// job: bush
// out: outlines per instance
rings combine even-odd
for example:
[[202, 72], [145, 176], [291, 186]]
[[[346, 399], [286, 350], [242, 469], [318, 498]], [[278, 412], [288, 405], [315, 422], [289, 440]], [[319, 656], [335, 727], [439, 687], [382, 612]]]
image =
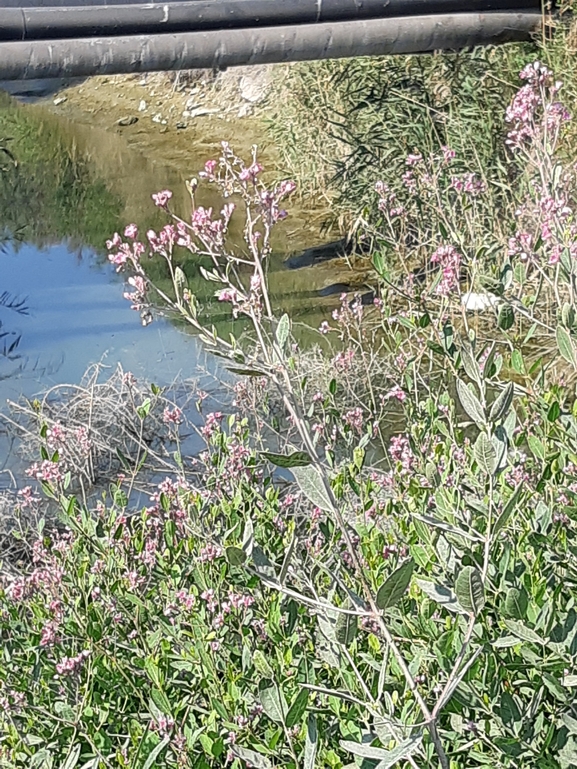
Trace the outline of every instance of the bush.
[[[130, 273], [127, 296], [146, 324], [152, 321], [158, 300], [191, 326], [240, 378], [235, 387], [237, 414], [207, 413], [201, 432], [207, 448], [193, 459], [180, 455], [178, 433], [183, 413], [168, 406], [163, 418], [174, 434], [174, 474], [159, 485], [146, 508], [134, 510], [123, 479], [92, 508], [72, 496], [60, 454], [46, 457], [55, 469], [44, 488], [59, 506], [63, 528], [40, 532], [27, 572], [5, 574], [0, 600], [3, 652], [0, 661], [0, 756], [5, 766], [128, 767], [345, 767], [570, 767], [577, 761], [577, 715], [574, 709], [577, 576], [572, 538], [577, 500], [577, 406], [569, 382], [577, 364], [575, 341], [573, 176], [559, 161], [568, 113], [557, 100], [559, 86], [539, 63], [523, 68], [524, 85], [508, 106], [508, 159], [514, 169], [515, 187], [502, 191], [504, 213], [518, 210], [517, 220], [505, 219], [484, 236], [493, 245], [489, 274], [499, 285], [473, 323], [462, 284], [486, 264], [473, 246], [490, 222], [490, 179], [451, 179], [452, 148], [411, 153], [403, 190], [377, 188], [380, 216], [369, 227], [383, 284], [371, 307], [346, 297], [320, 330], [334, 350], [331, 367], [318, 366], [318, 353], [301, 355], [288, 316], [274, 317], [265, 275], [272, 227], [286, 215], [282, 206], [294, 183], [265, 188], [256, 154], [247, 165], [225, 143], [220, 159], [207, 162], [201, 178], [219, 188], [225, 202], [219, 217], [196, 203], [197, 180], [189, 184], [194, 208], [189, 222], [170, 212], [169, 190], [153, 197], [172, 221], [140, 242], [135, 224], [109, 240], [110, 262]], [[250, 346], [201, 326], [198, 304], [178, 263], [178, 248], [199, 257], [199, 271], [217, 288], [217, 298], [253, 324]], [[173, 281], [168, 293], [148, 282], [145, 253], [162, 256]], [[236, 206], [245, 219], [246, 253], [231, 251], [226, 228]], [[530, 362], [525, 343], [540, 328], [549, 356]], [[401, 286], [388, 278], [397, 259], [405, 281]], [[426, 270], [416, 278], [412, 263], [419, 258]], [[134, 412], [144, 422], [149, 414], [137, 401]]]

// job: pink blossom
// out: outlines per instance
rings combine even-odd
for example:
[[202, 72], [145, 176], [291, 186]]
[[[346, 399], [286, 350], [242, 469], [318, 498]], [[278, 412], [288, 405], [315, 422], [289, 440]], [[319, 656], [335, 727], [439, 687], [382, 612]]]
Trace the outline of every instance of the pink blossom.
[[137, 224], [131, 224], [127, 225], [124, 231], [124, 237], [132, 239], [136, 238], [138, 234], [138, 229], [136, 225]]
[[168, 190], [164, 190], [153, 194], [152, 198], [156, 206], [161, 207], [166, 207], [166, 206], [173, 195], [172, 191]]
[[458, 287], [459, 283], [461, 259], [461, 255], [452, 245], [445, 245], [438, 248], [431, 257], [432, 264], [438, 264], [442, 272], [442, 277], [436, 288], [436, 293], [441, 296], [447, 296]]
[[177, 407], [172, 408], [166, 407], [163, 413], [163, 422], [167, 425], [171, 424], [178, 425], [182, 423], [183, 419], [182, 411]]

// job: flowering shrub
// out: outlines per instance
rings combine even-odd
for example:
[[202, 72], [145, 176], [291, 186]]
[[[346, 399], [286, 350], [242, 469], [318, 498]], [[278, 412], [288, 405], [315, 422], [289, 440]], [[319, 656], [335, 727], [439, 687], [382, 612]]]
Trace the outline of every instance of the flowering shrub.
[[[388, 282], [383, 266], [382, 293], [369, 305], [344, 295], [319, 337], [334, 346], [329, 365], [310, 383], [287, 315], [276, 318], [268, 292], [266, 269], [272, 227], [287, 215], [282, 207], [294, 184], [265, 187], [256, 154], [247, 165], [225, 143], [220, 159], [207, 162], [201, 177], [224, 195], [220, 216], [196, 204], [197, 181], [190, 182], [193, 212], [187, 222], [171, 212], [168, 190], [153, 196], [171, 222], [139, 242], [135, 225], [109, 240], [111, 262], [130, 273], [131, 303], [148, 323], [159, 299], [190, 324], [240, 378], [235, 388], [236, 413], [208, 412], [200, 431], [207, 447], [195, 458], [177, 456], [173, 474], [159, 484], [146, 507], [134, 510], [122, 479], [93, 508], [75, 498], [47, 467], [61, 460], [48, 454], [37, 470], [61, 508], [62, 529], [43, 532], [31, 552], [29, 570], [4, 573], [0, 590], [0, 699], [0, 759], [6, 766], [165, 767], [394, 767], [571, 767], [577, 762], [577, 724], [571, 691], [576, 685], [577, 581], [572, 534], [577, 511], [577, 413], [573, 393], [539, 364], [532, 370], [500, 308], [492, 343], [474, 330], [460, 302], [463, 273], [484, 265], [475, 244], [490, 181], [451, 171], [452, 150], [410, 154], [403, 183], [407, 202], [382, 181], [377, 188], [382, 230], [373, 230], [411, 270], [414, 252], [429, 256], [421, 288]], [[540, 64], [523, 70], [528, 84], [510, 107], [512, 151], [530, 159], [520, 192], [543, 196], [546, 186], [556, 204], [530, 221], [571, 243], [571, 200], [561, 198], [555, 152], [566, 111], [552, 106], [559, 87]], [[522, 314], [554, 333], [561, 357], [574, 362], [571, 247], [558, 263], [533, 259], [537, 275], [550, 282], [555, 327], [528, 301], [536, 282], [503, 277], [500, 305], [520, 311], [507, 295], [516, 280]], [[212, 270], [201, 269], [221, 300], [253, 324], [250, 346], [202, 327], [198, 304], [178, 263], [178, 248], [212, 260]], [[162, 257], [172, 277], [172, 294], [158, 290], [147, 277], [145, 253]], [[231, 250], [225, 235], [232, 215], [245, 216], [245, 252]], [[184, 414], [167, 405], [161, 419], [177, 440]], [[494, 267], [506, 244], [494, 232]], [[507, 258], [498, 275], [514, 271]], [[515, 383], [503, 375], [507, 367], [516, 373]], [[143, 423], [149, 412], [133, 404]]]

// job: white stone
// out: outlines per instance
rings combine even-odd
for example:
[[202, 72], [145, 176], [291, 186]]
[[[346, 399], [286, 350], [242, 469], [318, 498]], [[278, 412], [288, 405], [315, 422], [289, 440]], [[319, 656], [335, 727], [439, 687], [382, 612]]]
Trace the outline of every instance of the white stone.
[[483, 311], [496, 306], [499, 302], [499, 298], [495, 295], [489, 292], [485, 293], [467, 292], [462, 295], [461, 300], [462, 305], [466, 311], [470, 312], [477, 311]]

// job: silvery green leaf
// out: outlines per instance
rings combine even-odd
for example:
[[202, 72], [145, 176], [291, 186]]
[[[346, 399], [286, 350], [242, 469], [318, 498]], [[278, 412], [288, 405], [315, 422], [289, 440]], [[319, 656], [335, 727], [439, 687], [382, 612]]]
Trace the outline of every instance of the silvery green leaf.
[[275, 567], [259, 545], [254, 545], [252, 553], [252, 561], [256, 572], [261, 578], [272, 581], [277, 581]]
[[181, 268], [177, 266], [174, 272], [174, 277], [176, 286], [179, 292], [180, 293], [188, 287], [188, 282], [185, 274]]
[[264, 711], [269, 718], [278, 723], [284, 723], [288, 709], [285, 697], [281, 689], [271, 679], [263, 679], [259, 685], [259, 698]]
[[317, 507], [326, 512], [333, 512], [333, 507], [322, 477], [319, 471], [313, 466], [305, 467], [293, 467], [292, 472], [298, 485], [305, 496]]
[[515, 315], [514, 308], [509, 304], [503, 303], [499, 305], [497, 313], [497, 324], [499, 328], [504, 331], [509, 330], [514, 325], [515, 319]]
[[156, 765], [155, 763], [158, 757], [162, 751], [166, 748], [170, 741], [170, 735], [166, 735], [161, 742], [156, 745], [152, 750], [148, 756], [142, 768], [143, 769], [151, 769]]
[[561, 355], [567, 362], [574, 366], [576, 365], [575, 352], [575, 348], [569, 332], [559, 324], [556, 330], [556, 339], [558, 348]]
[[576, 687], [577, 685], [577, 675], [565, 675], [562, 680], [562, 682], [563, 686], [568, 687]]
[[290, 330], [290, 323], [289, 316], [285, 313], [280, 319], [277, 326], [276, 331], [276, 339], [279, 347], [283, 350], [287, 342]]
[[358, 626], [358, 619], [357, 615], [351, 614], [346, 614], [341, 612], [338, 616], [334, 627], [335, 639], [337, 642], [344, 646], [349, 646], [356, 637]]
[[485, 422], [485, 417], [483, 408], [481, 403], [477, 397], [467, 385], [461, 380], [457, 378], [457, 390], [460, 402], [467, 415], [478, 425], [483, 425]]
[[455, 584], [455, 592], [460, 605], [466, 611], [471, 614], [477, 615], [481, 611], [485, 604], [485, 596], [483, 582], [480, 572], [474, 566], [465, 566], [458, 575]]
[[256, 649], [253, 654], [252, 659], [252, 663], [256, 671], [260, 674], [268, 678], [272, 678], [274, 674], [272, 669], [267, 660], [264, 654], [261, 649]]
[[419, 587], [428, 597], [436, 602], [442, 607], [452, 612], [459, 613], [464, 613], [464, 609], [460, 605], [455, 594], [448, 588], [436, 584], [426, 580], [417, 579], [416, 582]]
[[313, 713], [309, 713], [307, 723], [307, 729], [303, 765], [303, 769], [315, 769], [315, 764], [318, 745], [318, 734], [316, 717]]
[[387, 751], [388, 755], [380, 761], [374, 769], [389, 769], [399, 762], [408, 758], [414, 754], [419, 748], [423, 738], [422, 732], [417, 732], [409, 738], [392, 750]]
[[261, 456], [263, 457], [276, 466], [283, 468], [291, 469], [295, 467], [302, 467], [310, 465], [312, 461], [310, 456], [307, 452], [301, 451], [297, 451], [287, 455], [269, 452], [261, 452]]
[[256, 769], [273, 769], [273, 766], [270, 760], [262, 754], [250, 749], [234, 744], [231, 749], [235, 756]]
[[390, 575], [379, 589], [376, 598], [376, 603], [379, 609], [385, 611], [399, 602], [409, 586], [415, 564], [413, 560], [409, 559], [402, 564]]
[[525, 641], [539, 645], [544, 645], [544, 640], [533, 630], [527, 627], [523, 622], [516, 620], [505, 620], [505, 624], [508, 630], [523, 641]]
[[82, 746], [78, 743], [72, 750], [69, 754], [61, 769], [74, 769], [77, 765], [78, 761], [80, 757], [81, 751]]
[[242, 548], [249, 558], [252, 554], [254, 543], [254, 529], [252, 521], [250, 518], [247, 518], [245, 522], [242, 544]]
[[508, 443], [507, 434], [502, 426], [498, 426], [491, 437], [491, 442], [495, 450], [496, 458], [496, 471], [502, 470], [507, 466]]
[[466, 372], [470, 379], [478, 383], [481, 383], [481, 373], [479, 365], [472, 350], [468, 347], [463, 347], [460, 352], [461, 361]]
[[241, 548], [234, 546], [229, 546], [225, 548], [225, 552], [226, 558], [230, 565], [235, 566], [240, 566], [244, 564], [247, 558], [247, 553]]
[[484, 432], [480, 432], [474, 447], [474, 452], [475, 458], [481, 470], [491, 476], [496, 472], [498, 459], [496, 451], [489, 437]]
[[508, 413], [512, 403], [514, 395], [514, 383], [510, 381], [502, 392], [501, 392], [492, 405], [489, 418], [493, 422], [504, 419]]
[[525, 590], [520, 590], [512, 586], [507, 593], [505, 601], [505, 611], [508, 616], [517, 619], [523, 619], [526, 614], [528, 606], [528, 599]]

